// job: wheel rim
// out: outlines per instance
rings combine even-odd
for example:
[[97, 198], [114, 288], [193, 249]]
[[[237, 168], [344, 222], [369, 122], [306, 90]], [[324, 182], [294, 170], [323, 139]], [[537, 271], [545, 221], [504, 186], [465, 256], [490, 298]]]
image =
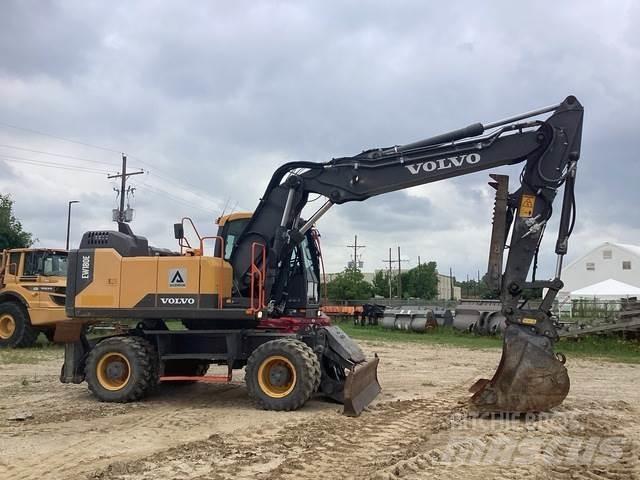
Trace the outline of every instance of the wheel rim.
[[261, 390], [270, 397], [275, 398], [282, 398], [290, 394], [293, 390], [296, 384], [296, 371], [294, 366], [290, 360], [283, 356], [271, 356], [264, 360], [260, 366], [258, 372], [258, 380]]
[[12, 315], [8, 314], [2, 314], [0, 317], [0, 339], [6, 340], [12, 337], [16, 329], [16, 325], [15, 320]]
[[110, 391], [116, 391], [120, 390], [126, 386], [131, 376], [131, 369], [129, 361], [123, 354], [116, 352], [110, 352], [103, 356], [98, 363], [97, 368], [97, 377], [98, 381], [102, 387]]

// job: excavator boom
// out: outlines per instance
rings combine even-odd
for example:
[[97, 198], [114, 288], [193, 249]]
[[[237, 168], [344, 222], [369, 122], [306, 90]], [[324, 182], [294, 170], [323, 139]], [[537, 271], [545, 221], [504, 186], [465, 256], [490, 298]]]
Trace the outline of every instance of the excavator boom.
[[[500, 294], [507, 325], [504, 338], [503, 356], [494, 378], [475, 384], [472, 402], [479, 410], [512, 411], [545, 410], [561, 403], [568, 392], [569, 382], [565, 367], [555, 356], [553, 348], [557, 336], [550, 312], [555, 297], [562, 286], [560, 278], [562, 261], [573, 226], [575, 207], [573, 190], [581, 143], [583, 108], [575, 97], [570, 96], [560, 103], [488, 124], [477, 123], [458, 130], [406, 145], [368, 150], [351, 157], [336, 158], [326, 163], [300, 162], [287, 163], [276, 170], [257, 208], [234, 247], [231, 257], [235, 284], [240, 292], [247, 292], [251, 284], [251, 247], [257, 243], [267, 245], [265, 288], [269, 315], [277, 317], [289, 309], [290, 258], [295, 247], [320, 217], [334, 205], [365, 200], [373, 196], [507, 165], [524, 163], [520, 187], [510, 194], [498, 181], [498, 196], [495, 209], [488, 281]], [[527, 280], [532, 263], [537, 254], [543, 233], [553, 211], [552, 206], [557, 190], [565, 185], [556, 250], [557, 266], [554, 278], [548, 281]], [[544, 288], [548, 290], [539, 308], [534, 310], [523, 309], [523, 292], [529, 288]], [[306, 222], [300, 218], [311, 194], [319, 194], [327, 200]], [[508, 246], [509, 253], [504, 271], [502, 254]], [[361, 391], [367, 391], [366, 382], [358, 382]], [[535, 119], [542, 114], [551, 114], [544, 120]], [[510, 244], [506, 244], [510, 230]]]

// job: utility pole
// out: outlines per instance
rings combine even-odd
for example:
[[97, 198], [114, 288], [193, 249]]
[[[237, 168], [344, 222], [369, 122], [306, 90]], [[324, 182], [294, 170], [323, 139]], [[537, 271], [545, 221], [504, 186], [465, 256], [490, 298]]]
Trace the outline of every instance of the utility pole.
[[71, 210], [71, 208], [72, 204], [79, 203], [79, 201], [73, 200], [68, 202], [68, 214], [67, 223], [66, 244], [66, 249], [68, 252], [69, 248], [70, 226]]
[[469, 298], [469, 275], [467, 272], [466, 277], [466, 285], [465, 283], [467, 290], [466, 295], [463, 293], [462, 297], [465, 298]]
[[388, 264], [389, 295], [390, 299], [392, 296], [392, 283], [391, 279], [392, 275], [392, 267], [397, 261], [398, 267], [398, 276], [397, 280], [398, 286], [398, 295], [400, 299], [402, 294], [401, 273], [401, 262], [408, 262], [408, 259], [401, 259], [400, 252], [400, 248], [398, 245], [398, 258], [393, 260], [392, 255], [392, 250], [393, 249], [389, 248], [389, 256], [388, 260], [382, 260], [383, 262]]
[[421, 258], [419, 254], [418, 256], [418, 267], [422, 266], [421, 265]]
[[452, 269], [450, 266], [450, 287], [451, 299], [452, 301], [455, 300], [454, 295], [454, 283], [452, 271]]
[[383, 262], [388, 264], [388, 271], [387, 275], [388, 277], [389, 297], [391, 300], [392, 296], [392, 265], [396, 261], [392, 259], [392, 250], [393, 249], [389, 248], [389, 256], [388, 260], [382, 260]]
[[347, 245], [347, 248], [353, 248], [353, 270], [358, 270], [358, 249], [364, 248], [367, 246], [365, 245], [358, 245], [358, 241], [357, 236], [356, 234], [354, 237], [354, 244], [352, 245]]
[[401, 249], [399, 245], [398, 248], [398, 277], [398, 297], [402, 299], [402, 293], [401, 266]]
[[127, 172], [127, 158], [125, 154], [122, 154], [122, 172], [118, 174], [108, 176], [109, 179], [117, 178], [121, 178], [121, 185], [120, 189], [115, 190], [119, 192], [120, 198], [120, 203], [117, 218], [113, 220], [119, 222], [117, 223], [126, 222], [125, 213], [125, 194], [127, 193], [126, 182], [129, 177], [135, 175], [143, 174], [145, 171], [131, 172]]

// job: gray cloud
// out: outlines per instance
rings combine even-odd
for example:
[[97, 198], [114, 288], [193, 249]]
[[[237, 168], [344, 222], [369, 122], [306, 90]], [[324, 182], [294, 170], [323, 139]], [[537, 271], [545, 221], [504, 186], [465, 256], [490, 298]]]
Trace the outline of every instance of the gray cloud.
[[[479, 121], [487, 121], [561, 100], [566, 94], [575, 93], [586, 107], [583, 148], [578, 184], [579, 218], [572, 254], [579, 254], [593, 238], [638, 242], [639, 216], [629, 214], [629, 206], [638, 203], [635, 132], [640, 121], [640, 94], [635, 83], [640, 73], [640, 8], [635, 2], [534, 2], [453, 2], [437, 5], [419, 1], [381, 2], [191, 2], [186, 5], [151, 1], [103, 4], [80, 1], [4, 2], [0, 8], [0, 120], [128, 152], [132, 163], [152, 172], [138, 183], [135, 228], [163, 246], [172, 246], [171, 222], [189, 213], [210, 227], [226, 200], [253, 209], [275, 167], [294, 158], [321, 161], [375, 147], [408, 142]], [[367, 241], [368, 268], [379, 268], [389, 246], [402, 243], [410, 257], [433, 258], [463, 274], [485, 268], [491, 204], [484, 173], [448, 182], [446, 187], [432, 186], [335, 208], [321, 224], [330, 269], [340, 269], [348, 252], [340, 247], [356, 233]], [[114, 202], [109, 181], [86, 173], [37, 175], [11, 163], [0, 178], [0, 189], [14, 193], [21, 216], [42, 241], [61, 242], [63, 235], [58, 227], [68, 194], [82, 197], [77, 228], [108, 225]], [[87, 157], [114, 165], [102, 167], [114, 173], [118, 168], [118, 154], [44, 138], [0, 127], [0, 136], [5, 143]], [[519, 167], [502, 169], [516, 182]], [[26, 176], [22, 186], [11, 175]], [[51, 193], [46, 181], [58, 183]], [[542, 265], [550, 272], [552, 257]]]

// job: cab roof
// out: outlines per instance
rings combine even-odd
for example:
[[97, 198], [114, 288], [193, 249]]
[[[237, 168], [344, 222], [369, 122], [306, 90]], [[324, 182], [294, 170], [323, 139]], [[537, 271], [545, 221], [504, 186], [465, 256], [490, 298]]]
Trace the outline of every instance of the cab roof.
[[219, 217], [216, 222], [220, 226], [224, 226], [227, 222], [231, 222], [237, 220], [246, 219], [250, 219], [254, 215], [250, 212], [237, 212]]
[[16, 248], [12, 249], [7, 249], [4, 251], [9, 252], [47, 252], [64, 253], [68, 253], [67, 250], [63, 249], [49, 248]]

